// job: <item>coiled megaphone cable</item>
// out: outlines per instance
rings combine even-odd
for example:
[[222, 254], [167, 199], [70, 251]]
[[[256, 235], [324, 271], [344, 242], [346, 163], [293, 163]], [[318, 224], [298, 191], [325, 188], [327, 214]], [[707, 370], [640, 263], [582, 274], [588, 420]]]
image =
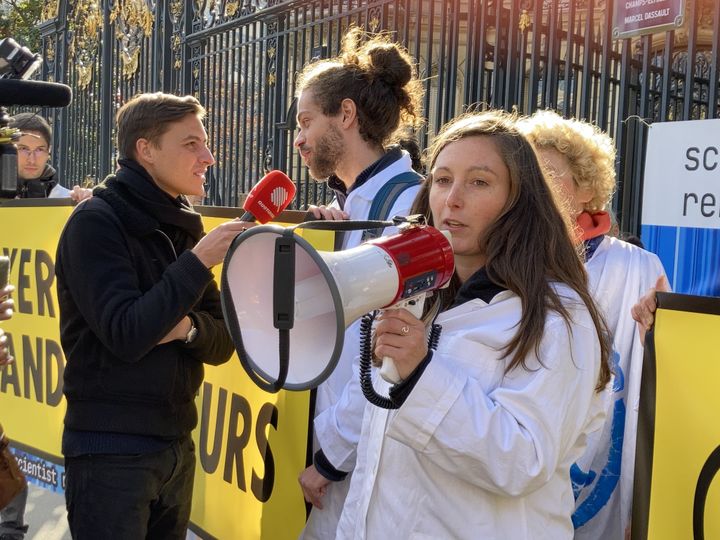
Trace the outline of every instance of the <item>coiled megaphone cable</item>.
[[[362, 317], [360, 325], [360, 360], [359, 365], [360, 383], [363, 394], [370, 403], [378, 407], [386, 409], [396, 409], [400, 407], [388, 397], [378, 394], [373, 385], [371, 373], [372, 355], [372, 326], [378, 312], [373, 312]], [[428, 339], [428, 349], [434, 351], [437, 347], [442, 330], [442, 326], [433, 322], [431, 326], [431, 330]]]

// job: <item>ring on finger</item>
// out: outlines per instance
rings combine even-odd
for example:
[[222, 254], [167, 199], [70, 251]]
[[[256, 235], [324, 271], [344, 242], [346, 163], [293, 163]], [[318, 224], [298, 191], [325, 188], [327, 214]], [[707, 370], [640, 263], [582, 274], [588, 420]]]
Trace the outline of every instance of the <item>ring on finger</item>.
[[404, 336], [405, 335], [409, 334], [410, 328], [406, 325], [401, 328], [401, 332]]

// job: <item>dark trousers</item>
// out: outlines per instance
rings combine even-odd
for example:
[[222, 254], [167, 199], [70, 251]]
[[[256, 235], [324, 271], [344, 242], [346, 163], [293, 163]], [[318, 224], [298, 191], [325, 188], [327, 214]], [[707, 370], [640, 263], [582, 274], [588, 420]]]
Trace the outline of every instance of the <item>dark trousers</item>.
[[19, 494], [14, 497], [8, 505], [0, 510], [0, 540], [22, 540], [27, 532], [29, 526], [24, 523], [24, 515], [28, 493], [28, 487], [26, 486]]
[[135, 540], [144, 539], [185, 539], [190, 514], [195, 465], [194, 442], [188, 437], [159, 452], [136, 455], [88, 455], [66, 458], [66, 500], [71, 536], [76, 540], [119, 539]]

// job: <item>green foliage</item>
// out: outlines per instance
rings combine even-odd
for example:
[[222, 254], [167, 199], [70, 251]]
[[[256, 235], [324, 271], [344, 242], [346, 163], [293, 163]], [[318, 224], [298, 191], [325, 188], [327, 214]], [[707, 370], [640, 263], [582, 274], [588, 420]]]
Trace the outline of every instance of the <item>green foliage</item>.
[[41, 43], [40, 38], [40, 33], [37, 27], [40, 21], [44, 2], [43, 0], [0, 0], [0, 5], [7, 9], [0, 9], [0, 36], [5, 37], [11, 37], [20, 44], [29, 48], [32, 52], [36, 53], [40, 52]]

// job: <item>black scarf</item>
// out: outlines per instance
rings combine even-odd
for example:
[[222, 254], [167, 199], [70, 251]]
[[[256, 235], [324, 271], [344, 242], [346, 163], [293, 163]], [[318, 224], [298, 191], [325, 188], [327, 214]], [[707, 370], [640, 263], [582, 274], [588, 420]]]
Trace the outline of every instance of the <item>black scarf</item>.
[[192, 247], [203, 236], [203, 226], [200, 214], [194, 211], [183, 195], [173, 198], [160, 188], [145, 169], [133, 159], [119, 159], [120, 168], [114, 175], [110, 175], [92, 191], [95, 196], [102, 198], [117, 210], [118, 198], [131, 205], [154, 223], [148, 222], [150, 230], [158, 228], [168, 235], [179, 252]]
[[478, 298], [488, 303], [499, 293], [507, 289], [496, 284], [490, 280], [484, 267], [482, 267], [468, 278], [462, 285], [458, 291], [454, 300], [452, 307], [456, 307], [464, 303], [473, 299]]
[[42, 173], [38, 178], [26, 180], [18, 177], [18, 198], [48, 198], [52, 189], [57, 185], [56, 170], [47, 163]]

